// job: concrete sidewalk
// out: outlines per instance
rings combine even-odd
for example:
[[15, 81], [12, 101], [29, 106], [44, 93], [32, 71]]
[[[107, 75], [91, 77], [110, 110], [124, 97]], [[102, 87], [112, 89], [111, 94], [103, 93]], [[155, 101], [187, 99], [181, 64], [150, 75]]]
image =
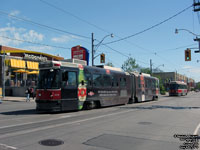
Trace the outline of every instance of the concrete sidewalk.
[[[8, 96], [3, 97], [5, 98], [1, 98], [0, 102], [2, 100], [3, 101], [7, 101], [20, 102], [25, 102], [26, 101], [26, 97], [18, 97]], [[31, 98], [30, 97], [30, 101], [35, 101], [35, 98], [34, 100]]]

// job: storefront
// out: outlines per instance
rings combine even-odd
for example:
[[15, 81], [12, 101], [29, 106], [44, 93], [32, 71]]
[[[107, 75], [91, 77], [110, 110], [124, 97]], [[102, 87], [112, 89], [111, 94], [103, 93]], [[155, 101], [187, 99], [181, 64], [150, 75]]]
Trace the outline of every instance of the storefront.
[[[27, 87], [36, 87], [37, 83], [37, 80], [39, 72], [39, 64], [40, 62], [56, 60], [55, 61], [63, 60], [65, 58], [61, 57], [52, 55], [34, 51], [23, 50], [10, 47], [2, 46], [0, 46], [0, 51], [1, 55], [0, 60], [0, 67], [1, 65], [0, 72], [0, 88], [3, 85], [2, 76], [4, 73], [5, 91], [5, 95], [8, 96], [25, 96], [25, 91]], [[5, 65], [3, 65], [3, 62], [5, 56]]]

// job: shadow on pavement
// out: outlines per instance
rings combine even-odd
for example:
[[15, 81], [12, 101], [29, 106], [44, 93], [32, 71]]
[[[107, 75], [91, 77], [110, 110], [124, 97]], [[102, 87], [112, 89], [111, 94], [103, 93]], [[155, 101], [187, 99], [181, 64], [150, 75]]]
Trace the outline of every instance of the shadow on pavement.
[[187, 110], [196, 109], [200, 109], [200, 107], [191, 107], [185, 106], [187, 107], [181, 106], [169, 106], [157, 105], [153, 105], [151, 106], [145, 106], [147, 107], [142, 106], [130, 107], [119, 107], [122, 109], [133, 109], [144, 110], [148, 110], [161, 109], [165, 109], [180, 110]]
[[44, 114], [44, 112], [35, 111], [37, 110], [35, 109], [28, 109], [26, 110], [18, 110], [14, 111], [2, 112], [0, 114], [5, 115], [27, 115], [40, 114]]

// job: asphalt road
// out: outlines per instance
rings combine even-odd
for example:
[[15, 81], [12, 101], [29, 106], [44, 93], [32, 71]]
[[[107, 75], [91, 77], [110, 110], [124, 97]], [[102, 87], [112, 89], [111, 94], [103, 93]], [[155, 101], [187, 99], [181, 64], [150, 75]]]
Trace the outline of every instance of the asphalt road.
[[[16, 102], [4, 101], [0, 106], [0, 150], [83, 150], [162, 150], [178, 150], [184, 143], [188, 146], [195, 142], [187, 142], [183, 137], [181, 142], [180, 136], [185, 137], [185, 135], [192, 135], [200, 133], [199, 131], [200, 125], [200, 92], [198, 93], [190, 93], [186, 96], [180, 97], [175, 97], [161, 96], [158, 101], [153, 101], [142, 103], [118, 106], [92, 110], [88, 111], [69, 112], [57, 113], [39, 113], [35, 111], [35, 102]], [[192, 136], [187, 136], [188, 140]]]

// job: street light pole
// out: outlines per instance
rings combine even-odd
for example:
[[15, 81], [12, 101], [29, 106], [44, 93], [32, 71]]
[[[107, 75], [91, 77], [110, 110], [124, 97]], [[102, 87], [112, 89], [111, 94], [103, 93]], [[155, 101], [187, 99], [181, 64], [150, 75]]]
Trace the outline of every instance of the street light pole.
[[3, 52], [3, 66], [2, 71], [3, 69], [2, 80], [2, 85], [3, 83], [2, 90], [2, 95], [4, 100], [5, 96], [5, 49]]
[[94, 60], [97, 56], [96, 57], [94, 56], [95, 52], [94, 46], [96, 46], [97, 49], [101, 44], [105, 38], [109, 36], [114, 37], [113, 34], [106, 35], [98, 44], [94, 45], [94, 33], [92, 33], [92, 39], [91, 37], [92, 41], [91, 40], [92, 44], [92, 66], [94, 66]]
[[175, 34], [178, 34], [178, 31], [182, 31], [180, 30], [186, 31], [195, 36], [200, 36], [200, 35], [198, 35], [194, 33], [189, 30], [185, 29], [175, 29]]
[[175, 34], [178, 34], [178, 30], [179, 32], [181, 30], [186, 31], [195, 36], [196, 36], [196, 40], [195, 38], [194, 41], [197, 41], [199, 45], [199, 50], [194, 52], [196, 53], [200, 53], [200, 38], [197, 37], [200, 36], [200, 35], [198, 35], [194, 33], [189, 30], [185, 29], [175, 29]]

